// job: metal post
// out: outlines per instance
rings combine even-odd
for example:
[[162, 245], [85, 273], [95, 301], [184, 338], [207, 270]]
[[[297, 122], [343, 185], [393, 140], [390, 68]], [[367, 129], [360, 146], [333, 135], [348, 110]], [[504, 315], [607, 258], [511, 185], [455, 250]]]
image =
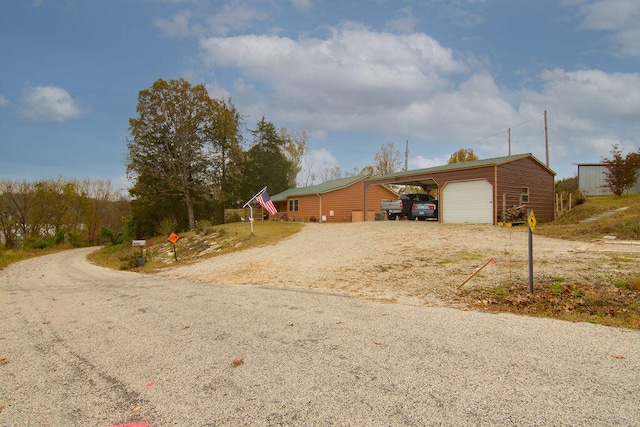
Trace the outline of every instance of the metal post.
[[[533, 234], [530, 223], [528, 226], [528, 258], [529, 264], [529, 292], [533, 294], [534, 293], [533, 282], [533, 243], [532, 245], [533, 237], [532, 239]], [[529, 209], [528, 212], [529, 216], [531, 213], [531, 209]]]
[[253, 227], [253, 214], [252, 205], [249, 205], [250, 209], [250, 219], [249, 217], [251, 233], [252, 235], [254, 230]]

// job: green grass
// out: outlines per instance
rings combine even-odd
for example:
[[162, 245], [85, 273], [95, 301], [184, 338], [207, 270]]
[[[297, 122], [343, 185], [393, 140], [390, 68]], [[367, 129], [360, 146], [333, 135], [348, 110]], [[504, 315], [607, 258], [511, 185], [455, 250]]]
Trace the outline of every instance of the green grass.
[[13, 263], [32, 258], [66, 250], [72, 248], [72, 246], [67, 244], [59, 245], [42, 249], [4, 249], [0, 248], [0, 270]]
[[[640, 195], [624, 195], [620, 197], [610, 196], [589, 197], [584, 204], [578, 206], [568, 213], [551, 223], [537, 225], [534, 233], [544, 236], [572, 240], [590, 240], [600, 238], [606, 235], [613, 235], [622, 240], [640, 240]], [[579, 222], [605, 212], [624, 207], [629, 208], [592, 222], [583, 223]]]
[[143, 267], [136, 267], [136, 260], [139, 255], [139, 248], [133, 248], [128, 244], [108, 246], [89, 255], [89, 259], [94, 263], [108, 268], [124, 270], [132, 269], [139, 271], [150, 273], [169, 266], [184, 265], [208, 258], [255, 247], [263, 246], [275, 243], [296, 233], [302, 228], [303, 224], [299, 223], [255, 221], [253, 234], [249, 223], [241, 222], [208, 227], [198, 231], [179, 233], [180, 238], [176, 244], [174, 254], [174, 245], [167, 241], [166, 235], [147, 239], [144, 254], [145, 263]]

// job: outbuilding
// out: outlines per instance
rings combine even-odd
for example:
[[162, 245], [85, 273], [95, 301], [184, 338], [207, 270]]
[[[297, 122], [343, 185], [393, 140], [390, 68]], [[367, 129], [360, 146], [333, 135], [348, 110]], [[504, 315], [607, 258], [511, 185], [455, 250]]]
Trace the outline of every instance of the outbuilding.
[[[606, 177], [607, 169], [605, 164], [601, 163], [586, 163], [584, 164], [578, 164], [578, 189], [582, 191], [588, 196], [594, 196], [611, 195], [613, 194], [606, 183]], [[636, 183], [630, 188], [625, 191], [625, 194], [640, 194], [640, 171], [638, 171]]]
[[379, 184], [367, 184], [367, 201], [364, 200], [365, 190], [364, 183], [370, 176], [355, 176], [327, 181], [321, 184], [290, 189], [270, 197], [279, 211], [275, 218], [293, 221], [330, 222], [357, 222], [375, 219], [375, 214], [379, 212], [382, 199], [395, 198], [399, 195], [385, 185]]
[[554, 186], [555, 172], [531, 154], [523, 154], [509, 156], [451, 164], [430, 168], [404, 171], [367, 179], [364, 183], [365, 198], [364, 203], [369, 204], [369, 189], [382, 185], [398, 184], [419, 186], [439, 199], [438, 221], [449, 223], [473, 223], [496, 224], [510, 208], [533, 209], [537, 222], [554, 221]]

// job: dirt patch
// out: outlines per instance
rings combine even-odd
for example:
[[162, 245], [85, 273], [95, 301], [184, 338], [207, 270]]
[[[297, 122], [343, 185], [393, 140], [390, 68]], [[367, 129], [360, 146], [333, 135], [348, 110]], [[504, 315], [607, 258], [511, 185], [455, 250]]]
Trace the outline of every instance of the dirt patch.
[[[528, 285], [528, 233], [525, 227], [508, 228], [485, 225], [452, 225], [433, 222], [382, 221], [344, 224], [307, 224], [300, 233], [271, 246], [251, 249], [213, 258], [199, 263], [170, 270], [169, 275], [188, 278], [219, 285], [232, 284], [265, 285], [319, 289], [359, 296], [367, 299], [411, 304], [442, 305], [459, 285], [490, 259], [495, 260], [469, 281], [464, 287], [515, 284]], [[562, 240], [533, 235], [534, 282], [542, 284], [560, 280], [566, 283], [607, 284], [630, 277], [640, 271], [640, 247], [632, 245], [607, 250], [593, 243]]]

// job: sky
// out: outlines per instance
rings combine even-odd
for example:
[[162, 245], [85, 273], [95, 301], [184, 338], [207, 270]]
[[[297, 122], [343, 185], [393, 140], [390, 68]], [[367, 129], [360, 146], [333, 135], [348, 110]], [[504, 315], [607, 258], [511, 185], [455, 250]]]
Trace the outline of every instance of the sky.
[[383, 145], [392, 143], [401, 154], [403, 168], [416, 169], [446, 164], [451, 154], [461, 148], [471, 148], [482, 159], [530, 152], [557, 173], [557, 180], [577, 175], [577, 164], [598, 162], [609, 156], [614, 143], [626, 153], [640, 149], [640, 0], [114, 0], [2, 0], [0, 8], [0, 180], [107, 179], [120, 188], [126, 188], [126, 161], [129, 118], [136, 117], [137, 92], [149, 88], [155, 80], [185, 78], [193, 84], [204, 83], [211, 97], [231, 99], [251, 130], [262, 117], [276, 126], [307, 133], [309, 150], [300, 182], [320, 183], [323, 170], [336, 167], [347, 173], [371, 164]]

